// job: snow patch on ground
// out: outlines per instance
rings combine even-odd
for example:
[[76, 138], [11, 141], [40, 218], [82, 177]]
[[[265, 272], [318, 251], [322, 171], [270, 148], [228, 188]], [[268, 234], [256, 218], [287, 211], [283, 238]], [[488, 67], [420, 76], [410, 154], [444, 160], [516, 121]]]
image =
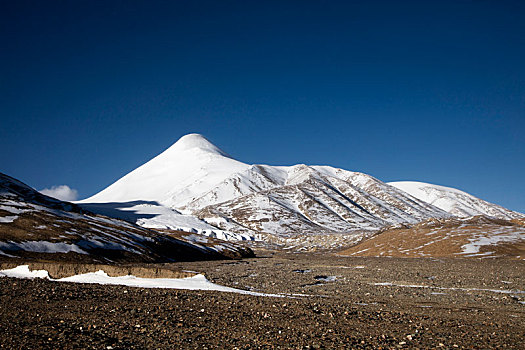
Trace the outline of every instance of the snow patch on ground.
[[317, 276], [313, 278], [317, 279], [316, 280], [324, 282], [333, 282], [337, 280], [337, 276]]
[[49, 278], [48, 271], [44, 270], [36, 270], [30, 271], [28, 265], [21, 265], [12, 269], [0, 270], [0, 277], [26, 278]]
[[260, 293], [237, 289], [219, 285], [208, 281], [204, 275], [200, 274], [192, 277], [184, 278], [142, 278], [131, 275], [126, 276], [112, 277], [108, 276], [104, 271], [100, 270], [96, 272], [83, 274], [57, 279], [51, 279], [46, 270], [38, 270], [30, 271], [28, 265], [21, 265], [12, 269], [0, 270], [0, 277], [31, 278], [45, 278], [54, 281], [60, 282], [91, 283], [105, 285], [120, 285], [132, 287], [149, 288], [183, 289], [188, 290], [206, 290], [215, 291], [236, 293], [255, 296], [276, 297], [284, 297], [287, 295]]
[[377, 283], [370, 283], [376, 286], [386, 286], [408, 288], [416, 288], [429, 289], [446, 290], [467, 291], [471, 291], [490, 292], [504, 294], [525, 294], [525, 291], [519, 290], [497, 289], [473, 288], [448, 287], [444, 287], [423, 285], [413, 285], [399, 284], [388, 282], [379, 282]]
[[483, 246], [490, 246], [499, 244], [504, 243], [513, 243], [517, 242], [521, 240], [525, 240], [525, 234], [518, 232], [506, 232], [508, 233], [500, 234], [494, 233], [490, 236], [478, 235], [468, 241], [471, 241], [467, 244], [461, 246], [462, 252], [458, 254], [470, 254], [470, 256], [479, 256], [492, 254], [492, 252], [480, 253], [480, 248]]

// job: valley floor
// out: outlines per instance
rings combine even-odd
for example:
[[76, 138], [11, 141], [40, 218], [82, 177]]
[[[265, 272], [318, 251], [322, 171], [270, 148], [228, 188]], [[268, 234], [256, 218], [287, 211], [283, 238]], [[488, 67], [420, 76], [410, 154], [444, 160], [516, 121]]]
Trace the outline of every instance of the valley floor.
[[447, 259], [349, 258], [318, 254], [298, 254], [259, 250], [257, 258], [234, 261], [189, 262], [170, 264], [164, 267], [202, 272], [212, 282], [236, 288], [268, 293], [285, 293], [294, 297], [263, 297], [220, 292], [153, 289], [52, 282], [47, 280], [26, 280], [0, 277], [0, 348], [71, 348], [116, 349], [141, 348], [249, 349], [382, 348], [525, 348], [525, 261], [507, 260]]

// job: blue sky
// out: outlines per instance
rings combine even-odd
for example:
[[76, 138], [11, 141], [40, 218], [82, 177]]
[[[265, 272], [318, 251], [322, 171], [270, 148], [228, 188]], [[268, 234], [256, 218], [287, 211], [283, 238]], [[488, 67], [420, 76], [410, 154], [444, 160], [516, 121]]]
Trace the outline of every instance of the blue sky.
[[461, 1], [264, 1], [260, 2], [200, 1], [1, 1], [0, 6], [0, 146], [3, 152], [0, 171], [17, 178], [38, 189], [65, 184], [77, 190], [81, 198], [92, 195], [170, 146], [182, 135], [192, 132], [201, 133], [234, 157], [244, 162], [286, 165], [299, 163], [324, 164], [367, 173], [384, 181], [415, 180], [455, 187], [514, 210], [525, 212], [525, 7], [522, 1]]

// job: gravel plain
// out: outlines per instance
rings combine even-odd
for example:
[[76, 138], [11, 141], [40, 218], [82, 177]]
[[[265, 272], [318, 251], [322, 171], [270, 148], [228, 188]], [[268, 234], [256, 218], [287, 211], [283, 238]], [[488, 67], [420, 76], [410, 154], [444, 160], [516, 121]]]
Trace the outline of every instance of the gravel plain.
[[331, 254], [296, 254], [259, 249], [256, 258], [232, 261], [185, 262], [161, 265], [165, 268], [202, 272], [212, 282], [236, 288], [262, 292], [282, 294], [282, 297], [265, 297], [208, 291], [153, 289], [52, 282], [47, 280], [0, 278], [0, 349], [80, 349], [299, 349], [338, 348], [342, 349], [453, 348], [481, 349], [492, 348], [525, 349], [525, 262], [516, 260], [448, 259], [352, 258], [338, 257]]

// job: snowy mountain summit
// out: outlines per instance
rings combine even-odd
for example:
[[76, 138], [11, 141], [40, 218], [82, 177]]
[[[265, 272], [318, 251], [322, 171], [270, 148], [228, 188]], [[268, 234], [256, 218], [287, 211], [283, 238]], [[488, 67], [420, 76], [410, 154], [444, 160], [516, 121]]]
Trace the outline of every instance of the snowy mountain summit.
[[229, 157], [226, 153], [213, 144], [207, 139], [202, 135], [194, 133], [193, 134], [189, 134], [182, 137], [171, 147], [169, 149], [173, 151], [175, 150], [179, 151], [190, 150], [195, 150], [197, 149], [203, 152], [206, 152], [222, 156]]
[[84, 202], [126, 202], [140, 200], [157, 201], [169, 207], [175, 208], [184, 205], [205, 190], [235, 172], [245, 170], [246, 165], [231, 158], [224, 152], [214, 145], [201, 135], [197, 134], [190, 134], [183, 137], [159, 155], [122, 178], [104, 190]]
[[109, 210], [117, 209], [120, 214], [127, 213], [139, 224], [148, 227], [190, 230], [224, 238], [246, 239], [256, 237], [291, 237], [295, 235], [312, 235], [337, 233], [354, 235], [356, 240], [386, 226], [407, 223], [415, 223], [432, 218], [451, 218], [457, 216], [485, 215], [503, 219], [521, 218], [525, 215], [511, 211], [469, 195], [458, 190], [438, 191], [438, 186], [421, 183], [417, 186], [404, 183], [387, 184], [367, 174], [326, 166], [310, 166], [302, 164], [290, 166], [249, 165], [235, 160], [200, 134], [190, 134], [183, 137], [162, 153], [126, 175], [99, 193], [80, 202], [84, 207], [110, 215]]

